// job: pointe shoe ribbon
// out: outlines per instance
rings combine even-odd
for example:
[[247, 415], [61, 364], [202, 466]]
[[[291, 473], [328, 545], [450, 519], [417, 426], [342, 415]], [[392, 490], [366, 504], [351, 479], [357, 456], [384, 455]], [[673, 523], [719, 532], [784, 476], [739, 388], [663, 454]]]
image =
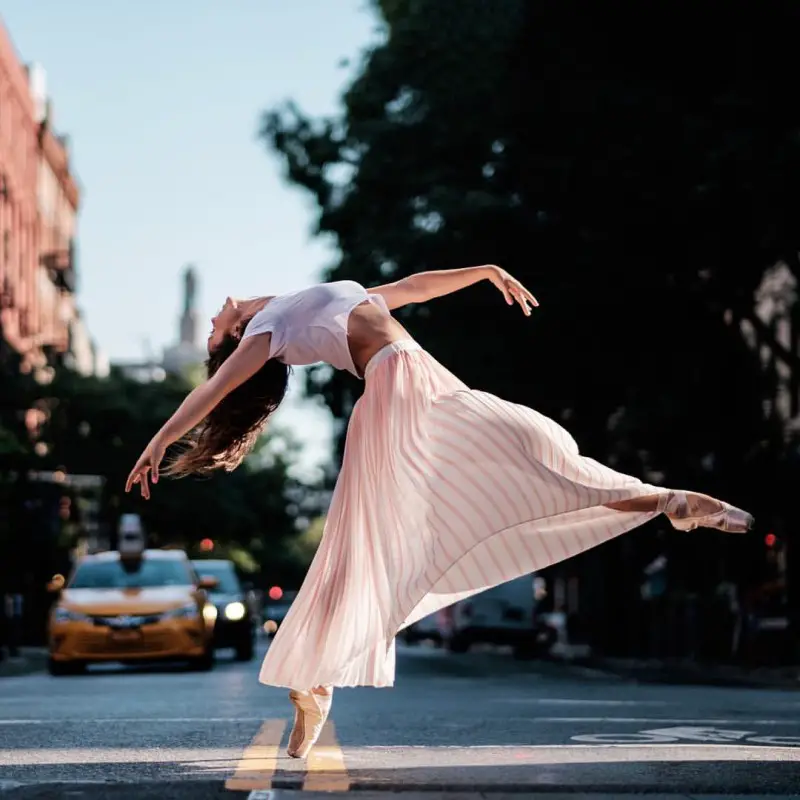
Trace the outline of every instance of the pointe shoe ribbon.
[[294, 724], [290, 737], [287, 753], [292, 758], [305, 758], [318, 740], [330, 711], [332, 703], [332, 695], [323, 695], [312, 692], [293, 691], [288, 695], [295, 708], [295, 715]]

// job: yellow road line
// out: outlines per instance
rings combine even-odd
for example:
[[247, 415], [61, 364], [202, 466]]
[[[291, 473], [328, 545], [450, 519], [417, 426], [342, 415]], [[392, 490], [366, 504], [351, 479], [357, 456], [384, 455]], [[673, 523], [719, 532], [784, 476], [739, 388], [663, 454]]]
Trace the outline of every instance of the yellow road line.
[[307, 759], [307, 773], [302, 789], [306, 791], [333, 792], [347, 792], [350, 788], [350, 780], [345, 766], [343, 752], [337, 740], [334, 723], [329, 720], [326, 724], [317, 743], [310, 752]]
[[245, 750], [233, 776], [226, 781], [225, 788], [229, 790], [247, 790], [270, 789], [272, 784], [272, 779], [276, 770], [278, 753], [286, 724], [286, 720], [266, 720], [261, 727], [249, 746]]

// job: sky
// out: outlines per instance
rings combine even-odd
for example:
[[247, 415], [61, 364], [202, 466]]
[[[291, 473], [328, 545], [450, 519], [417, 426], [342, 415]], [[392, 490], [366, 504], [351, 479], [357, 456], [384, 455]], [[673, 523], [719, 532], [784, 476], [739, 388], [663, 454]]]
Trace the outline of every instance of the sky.
[[[360, 54], [378, 38], [376, 19], [365, 0], [174, 0], [144, 4], [130, 0], [79, 3], [60, 0], [2, 0], [0, 15], [23, 63], [37, 62], [46, 72], [55, 130], [70, 136], [73, 168], [83, 191], [78, 234], [78, 301], [92, 336], [111, 361], [143, 359], [149, 350], [158, 353], [178, 337], [182, 267], [192, 262], [199, 272], [200, 337], [204, 342], [212, 315], [226, 297], [276, 294], [316, 283], [322, 269], [336, 258], [331, 247], [311, 237], [314, 219], [312, 198], [284, 183], [280, 160], [256, 137], [262, 112], [290, 98], [315, 116], [338, 112], [341, 94], [357, 68]], [[276, 424], [288, 426], [306, 446], [302, 466], [307, 470], [326, 456], [332, 432], [328, 416], [318, 405], [300, 402], [296, 379], [286, 406], [277, 413]]]

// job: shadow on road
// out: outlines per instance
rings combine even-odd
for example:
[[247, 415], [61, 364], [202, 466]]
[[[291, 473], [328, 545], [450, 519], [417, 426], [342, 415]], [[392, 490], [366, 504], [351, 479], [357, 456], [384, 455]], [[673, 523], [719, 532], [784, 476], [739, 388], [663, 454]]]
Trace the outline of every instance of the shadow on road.
[[[194, 666], [187, 662], [177, 660], [173, 661], [110, 662], [89, 664], [84, 671], [76, 673], [59, 676], [59, 681], [84, 679], [98, 676], [127, 675], [141, 675], [185, 673], [194, 673], [198, 671]], [[237, 661], [233, 654], [226, 654], [216, 655], [214, 668], [208, 672], [231, 665], [241, 666], [242, 662]]]
[[[686, 762], [648, 760], [620, 763], [592, 763], [578, 759], [565, 763], [550, 763], [545, 756], [537, 764], [505, 763], [474, 765], [349, 769], [346, 789], [364, 791], [431, 791], [471, 793], [530, 792], [606, 793], [621, 797], [637, 793], [682, 794], [756, 794], [760, 797], [797, 795], [798, 762], [701, 760]], [[48, 798], [106, 798], [120, 800], [124, 798], [183, 797], [199, 798], [227, 796], [222, 784], [231, 771], [227, 759], [215, 762], [203, 761], [161, 764], [164, 773], [143, 779], [138, 765], [121, 763], [87, 765], [81, 775], [67, 784], [47, 781], [41, 766], [32, 768], [30, 777], [37, 785], [26, 785], [25, 771], [17, 769], [16, 779], [21, 785], [2, 792], [3, 800], [30, 800]], [[284, 768], [280, 762], [277, 774], [251, 787], [293, 790], [309, 789], [306, 773]], [[322, 787], [328, 779], [341, 783], [342, 773], [327, 773], [313, 772], [313, 785]], [[118, 776], [114, 783], [106, 782], [108, 773]], [[247, 796], [241, 793], [231, 792], [229, 796]]]

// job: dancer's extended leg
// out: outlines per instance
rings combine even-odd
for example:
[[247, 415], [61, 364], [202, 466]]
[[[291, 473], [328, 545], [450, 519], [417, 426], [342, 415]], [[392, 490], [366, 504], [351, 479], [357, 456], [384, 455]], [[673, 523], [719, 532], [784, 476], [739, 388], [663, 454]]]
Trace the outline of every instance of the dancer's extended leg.
[[744, 533], [752, 527], [753, 517], [744, 511], [707, 495], [690, 492], [671, 492], [667, 495], [650, 495], [605, 504], [606, 507], [623, 512], [645, 512], [664, 513], [676, 529], [686, 531], [701, 527], [713, 528], [728, 532]]

